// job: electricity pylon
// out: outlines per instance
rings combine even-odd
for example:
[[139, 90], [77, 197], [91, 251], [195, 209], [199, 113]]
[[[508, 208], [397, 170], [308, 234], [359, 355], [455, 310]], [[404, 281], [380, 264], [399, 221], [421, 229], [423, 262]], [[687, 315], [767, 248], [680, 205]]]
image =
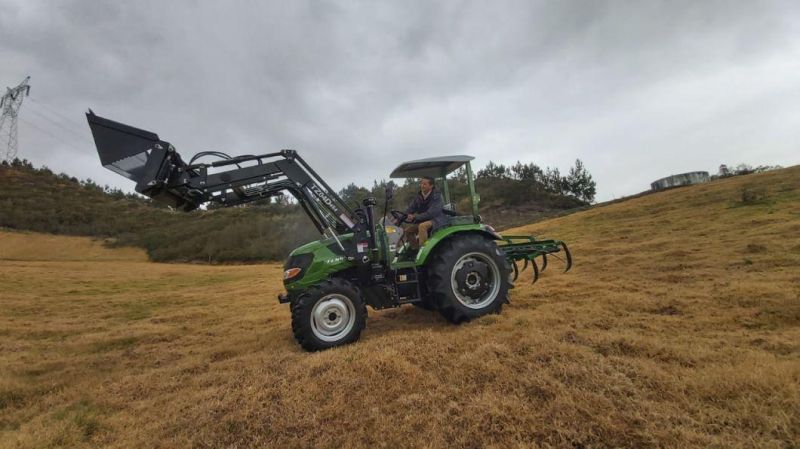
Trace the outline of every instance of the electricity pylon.
[[[4, 160], [10, 162], [17, 156], [17, 120], [19, 111], [25, 96], [29, 95], [30, 87], [28, 83], [30, 76], [27, 76], [20, 84], [13, 88], [7, 88], [7, 92], [0, 99], [0, 110], [2, 110], [2, 116], [0, 116], [0, 140], [7, 135], [7, 144], [4, 157]], [[6, 132], [6, 124], [8, 121], [8, 129]], [[0, 146], [4, 143], [0, 141]]]

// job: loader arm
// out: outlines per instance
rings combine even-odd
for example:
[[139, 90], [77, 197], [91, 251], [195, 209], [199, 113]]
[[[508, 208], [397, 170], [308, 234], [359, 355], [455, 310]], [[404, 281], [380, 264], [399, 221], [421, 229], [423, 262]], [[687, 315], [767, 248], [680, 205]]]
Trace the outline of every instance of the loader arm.
[[239, 205], [288, 192], [295, 197], [320, 233], [335, 237], [363, 226], [362, 220], [314, 170], [292, 149], [272, 153], [234, 157], [210, 163], [189, 164], [184, 161], [171, 144], [160, 139], [156, 134], [116, 122], [96, 115], [90, 110], [87, 117], [102, 164], [107, 168], [136, 182], [136, 191], [155, 200], [188, 212], [208, 203], [229, 207]]

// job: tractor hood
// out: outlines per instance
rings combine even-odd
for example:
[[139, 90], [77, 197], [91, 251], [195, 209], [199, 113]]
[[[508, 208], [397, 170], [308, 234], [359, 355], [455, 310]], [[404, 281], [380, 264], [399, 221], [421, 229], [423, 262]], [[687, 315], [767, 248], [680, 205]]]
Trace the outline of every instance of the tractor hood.
[[[342, 249], [338, 245], [336, 240], [332, 238], [327, 238], [309, 242], [294, 249], [289, 255], [290, 257], [302, 254], [315, 253], [322, 248], [327, 248], [333, 252], [344, 254]], [[339, 242], [345, 242], [352, 239], [353, 234], [345, 234], [339, 237]]]
[[[299, 291], [319, 282], [326, 278], [332, 273], [351, 267], [353, 262], [348, 261], [344, 252], [335, 239], [329, 238], [310, 242], [299, 247], [291, 252], [284, 266], [284, 285], [288, 291]], [[339, 237], [339, 241], [344, 244], [353, 238], [353, 234], [345, 234]]]

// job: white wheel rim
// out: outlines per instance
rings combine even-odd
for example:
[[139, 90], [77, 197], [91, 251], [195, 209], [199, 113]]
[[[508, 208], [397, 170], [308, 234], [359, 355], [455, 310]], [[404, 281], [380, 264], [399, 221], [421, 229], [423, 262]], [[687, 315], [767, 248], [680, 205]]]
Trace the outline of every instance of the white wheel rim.
[[[468, 308], [473, 309], [480, 309], [485, 307], [495, 300], [500, 290], [501, 283], [500, 274], [500, 270], [496, 262], [489, 256], [480, 252], [471, 252], [460, 257], [455, 264], [451, 272], [451, 287], [454, 294], [459, 303]], [[463, 268], [465, 264], [471, 261], [483, 263], [489, 267], [489, 274], [488, 279], [484, 279], [479, 275], [471, 273], [467, 275], [466, 282], [467, 286], [478, 286], [483, 282], [488, 283], [489, 287], [486, 293], [477, 298], [473, 298], [463, 293], [456, 279], [457, 272]]]
[[354, 306], [350, 298], [342, 294], [334, 293], [325, 296], [316, 302], [312, 309], [310, 319], [311, 328], [314, 335], [319, 339], [326, 342], [335, 342], [345, 337], [351, 331], [355, 324], [356, 315]]

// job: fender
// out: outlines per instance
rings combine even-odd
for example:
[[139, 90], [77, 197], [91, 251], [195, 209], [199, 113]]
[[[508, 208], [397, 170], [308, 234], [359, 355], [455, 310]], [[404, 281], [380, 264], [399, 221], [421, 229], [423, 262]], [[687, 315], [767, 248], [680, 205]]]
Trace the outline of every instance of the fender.
[[431, 253], [441, 242], [458, 233], [475, 233], [483, 235], [492, 240], [502, 240], [502, 237], [496, 233], [492, 227], [484, 224], [466, 224], [464, 225], [457, 225], [449, 226], [436, 230], [433, 234], [420, 249], [415, 260], [415, 265], [420, 266], [424, 264]]

